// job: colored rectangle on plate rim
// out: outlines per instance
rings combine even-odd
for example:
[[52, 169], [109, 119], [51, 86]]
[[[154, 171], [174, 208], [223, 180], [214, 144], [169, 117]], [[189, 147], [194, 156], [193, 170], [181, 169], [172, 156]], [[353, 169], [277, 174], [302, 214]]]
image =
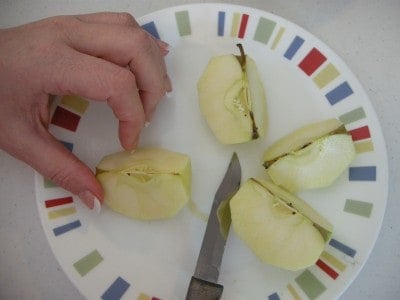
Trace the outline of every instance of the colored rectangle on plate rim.
[[101, 255], [98, 251], [99, 250], [93, 250], [93, 251], [83, 257], [74, 263], [73, 265], [75, 269], [82, 277], [86, 275], [96, 267], [103, 261], [103, 257]]
[[48, 212], [48, 217], [50, 220], [55, 219], [62, 217], [63, 217], [77, 213], [76, 212], [76, 208], [74, 207], [65, 207], [67, 208], [56, 209], [58, 210], [53, 210]]
[[101, 297], [102, 300], [110, 300], [121, 299], [122, 297], [126, 292], [130, 286], [130, 284], [121, 277], [118, 277], [109, 287], [103, 294]]
[[219, 11], [218, 14], [218, 36], [224, 36], [225, 26], [225, 12], [223, 11]]
[[179, 34], [182, 36], [190, 35], [191, 33], [191, 29], [189, 13], [187, 10], [183, 10], [185, 11], [181, 11], [175, 12], [175, 16]]
[[59, 236], [77, 228], [81, 227], [81, 222], [78, 220], [71, 222], [57, 227], [53, 229], [53, 232], [55, 236]]
[[48, 208], [63, 205], [73, 203], [73, 197], [69, 196], [68, 197], [64, 197], [51, 199], [45, 200], [45, 207]]
[[157, 39], [160, 39], [160, 36], [156, 26], [154, 22], [154, 21], [146, 23], [140, 26], [154, 37]]
[[285, 51], [284, 56], [286, 58], [290, 60], [292, 59], [304, 43], [304, 39], [299, 36], [296, 36], [292, 41], [287, 50]]
[[308, 76], [312, 75], [326, 60], [327, 59], [318, 49], [314, 47], [308, 53], [299, 64], [299, 68], [303, 70]]
[[373, 203], [369, 202], [361, 201], [360, 200], [346, 199], [346, 202], [344, 207], [344, 211], [350, 213], [368, 218], [371, 216], [372, 211], [373, 207]]
[[316, 263], [317, 266], [329, 276], [333, 279], [335, 280], [339, 275], [335, 270], [330, 267], [330, 266], [320, 259], [318, 259]]
[[347, 98], [348, 97], [353, 94], [353, 91], [348, 82], [343, 82], [325, 95], [327, 99], [331, 105], [334, 105]]
[[349, 181], [376, 181], [377, 174], [376, 173], [376, 167], [374, 166], [360, 166], [356, 167], [349, 167]]
[[61, 98], [60, 102], [63, 106], [76, 112], [82, 115], [85, 113], [89, 105], [89, 101], [79, 96], [75, 95], [66, 95]]
[[263, 18], [265, 17], [260, 17], [253, 39], [262, 43], [267, 44], [269, 41], [276, 26], [276, 22], [269, 19]]
[[275, 50], [277, 46], [281, 40], [283, 35], [285, 31], [285, 28], [284, 27], [280, 27], [277, 34], [276, 35], [272, 43], [271, 48], [273, 50]]
[[371, 137], [370, 130], [369, 132], [369, 128], [367, 125], [354, 129], [350, 130], [349, 132], [352, 137], [353, 141], [357, 141], [367, 139]]
[[247, 14], [243, 14], [241, 18], [240, 27], [239, 25], [238, 37], [240, 38], [244, 38], [246, 31], [247, 26], [249, 18], [249, 15]]
[[356, 250], [335, 239], [332, 238], [329, 242], [329, 245], [347, 255], [353, 258], [354, 258], [356, 254]]
[[74, 132], [77, 130], [78, 125], [81, 118], [79, 115], [72, 112], [60, 106], [57, 106], [51, 119], [51, 124], [55, 125], [57, 126], [68, 130]]
[[332, 63], [329, 63], [321, 69], [314, 77], [313, 80], [317, 87], [321, 89], [327, 85], [335, 79], [340, 75], [340, 73], [337, 69]]
[[321, 295], [326, 289], [326, 287], [312, 272], [307, 269], [298, 276], [295, 279], [295, 281], [299, 286], [304, 293], [311, 299], [315, 299]]
[[374, 151], [374, 145], [372, 141], [373, 140], [365, 140], [363, 141], [355, 142], [354, 144], [356, 152], [357, 153], [359, 154], [362, 153]]
[[333, 255], [326, 251], [323, 251], [320, 257], [325, 261], [338, 270], [342, 272], [344, 272], [346, 269], [346, 264], [342, 262], [337, 258]]
[[339, 120], [344, 124], [346, 125], [360, 120], [366, 118], [366, 115], [364, 110], [363, 107], [358, 107], [350, 111], [339, 116]]

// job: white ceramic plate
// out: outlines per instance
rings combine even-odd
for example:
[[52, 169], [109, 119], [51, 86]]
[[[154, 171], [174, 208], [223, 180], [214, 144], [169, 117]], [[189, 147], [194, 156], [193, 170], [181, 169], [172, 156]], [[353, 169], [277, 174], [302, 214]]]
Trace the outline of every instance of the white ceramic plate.
[[[386, 151], [379, 123], [366, 94], [358, 81], [345, 64], [335, 53], [311, 34], [288, 21], [269, 13], [245, 7], [221, 4], [201, 4], [175, 7], [156, 12], [141, 18], [140, 22], [146, 30], [170, 44], [171, 50], [166, 60], [175, 91], [161, 103], [151, 125], [143, 131], [141, 146], [156, 146], [189, 154], [192, 160], [193, 174], [193, 200], [203, 212], [208, 213], [215, 192], [221, 180], [233, 151], [238, 153], [243, 169], [243, 178], [264, 176], [260, 160], [264, 149], [278, 138], [304, 124], [332, 117], [340, 118], [352, 134], [358, 153], [350, 168], [329, 188], [306, 192], [300, 195], [331, 221], [335, 227], [334, 235], [318, 262], [305, 270], [294, 272], [284, 271], [261, 263], [232, 232], [229, 236], [221, 269], [220, 282], [225, 286], [223, 299], [331, 299], [340, 295], [354, 279], [367, 259], [374, 244], [383, 218], [387, 196], [388, 174]], [[116, 214], [104, 207], [100, 215], [95, 215], [86, 209], [79, 200], [62, 189], [51, 184], [36, 174], [36, 196], [43, 227], [55, 256], [68, 276], [83, 295], [90, 299], [183, 299], [194, 268], [206, 224], [186, 208], [174, 219], [164, 221], [148, 222], [135, 221]], [[266, 138], [243, 145], [223, 146], [217, 142], [199, 112], [195, 84], [211, 56], [221, 54], [238, 53], [237, 42], [242, 43], [247, 53], [256, 60], [266, 90], [269, 119], [269, 127]], [[117, 137], [117, 123], [107, 105], [80, 99], [58, 99], [53, 107], [51, 132], [93, 169], [102, 156], [120, 149]]]

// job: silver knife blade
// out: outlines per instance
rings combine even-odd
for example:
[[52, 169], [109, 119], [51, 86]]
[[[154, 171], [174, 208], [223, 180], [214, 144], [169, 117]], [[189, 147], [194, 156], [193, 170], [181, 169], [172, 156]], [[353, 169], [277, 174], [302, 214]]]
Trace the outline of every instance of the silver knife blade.
[[226, 237], [222, 234], [217, 214], [217, 211], [222, 201], [229, 199], [233, 196], [240, 187], [241, 177], [241, 166], [237, 154], [234, 153], [224, 177], [215, 195], [202, 243], [195, 270], [194, 277], [213, 283], [217, 283], [219, 275], [220, 267], [224, 251], [226, 241]]

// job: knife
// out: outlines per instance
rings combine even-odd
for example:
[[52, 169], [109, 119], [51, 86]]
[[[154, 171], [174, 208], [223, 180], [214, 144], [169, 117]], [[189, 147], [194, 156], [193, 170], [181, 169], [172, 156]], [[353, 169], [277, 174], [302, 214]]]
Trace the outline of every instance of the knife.
[[[239, 188], [241, 180], [241, 167], [236, 153], [233, 153], [230, 163], [223, 179], [215, 195], [201, 247], [195, 270], [190, 282], [186, 297], [186, 300], [211, 300], [220, 299], [223, 291], [223, 286], [218, 283], [219, 272], [226, 241], [226, 237], [220, 229], [220, 225], [217, 213], [219, 206], [224, 200], [229, 201]], [[230, 226], [230, 218], [229, 220], [225, 226]]]

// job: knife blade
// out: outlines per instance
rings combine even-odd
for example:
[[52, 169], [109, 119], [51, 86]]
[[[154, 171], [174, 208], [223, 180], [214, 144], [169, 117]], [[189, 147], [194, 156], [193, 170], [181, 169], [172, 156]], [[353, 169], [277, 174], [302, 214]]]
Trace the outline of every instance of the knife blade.
[[[224, 200], [228, 201], [236, 192], [239, 189], [241, 180], [241, 166], [237, 154], [233, 153], [232, 157], [224, 177], [215, 195], [206, 228], [194, 273], [191, 279], [185, 300], [203, 300], [220, 299], [224, 287], [218, 283], [219, 272], [226, 241], [226, 237], [220, 229], [220, 225], [217, 213], [220, 205]], [[230, 219], [227, 225], [230, 226]]]

